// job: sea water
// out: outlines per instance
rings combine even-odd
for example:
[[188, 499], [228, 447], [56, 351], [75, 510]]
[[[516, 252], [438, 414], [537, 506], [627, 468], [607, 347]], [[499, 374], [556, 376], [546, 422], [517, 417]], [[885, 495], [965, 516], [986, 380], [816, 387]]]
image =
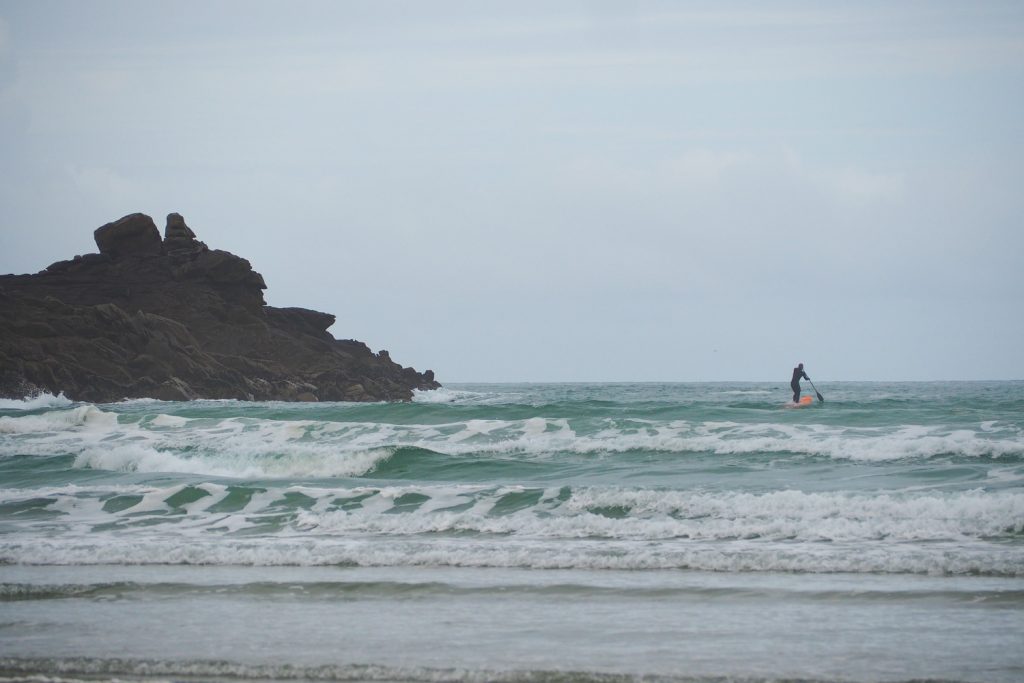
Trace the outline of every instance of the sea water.
[[92, 406], [50, 396], [0, 403], [0, 680], [597, 680], [1024, 681], [1024, 382], [986, 383], [822, 383], [825, 402], [793, 409], [786, 384], [570, 384], [461, 385], [423, 393], [407, 404], [312, 404], [139, 400]]

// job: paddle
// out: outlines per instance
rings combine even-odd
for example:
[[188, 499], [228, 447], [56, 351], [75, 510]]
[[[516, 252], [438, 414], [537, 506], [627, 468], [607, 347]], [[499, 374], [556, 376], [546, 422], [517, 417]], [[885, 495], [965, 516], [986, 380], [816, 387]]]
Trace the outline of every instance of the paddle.
[[808, 380], [812, 387], [815, 391], [818, 399], [820, 402], [824, 402], [824, 399], [821, 393], [814, 387], [813, 383], [808, 377]]

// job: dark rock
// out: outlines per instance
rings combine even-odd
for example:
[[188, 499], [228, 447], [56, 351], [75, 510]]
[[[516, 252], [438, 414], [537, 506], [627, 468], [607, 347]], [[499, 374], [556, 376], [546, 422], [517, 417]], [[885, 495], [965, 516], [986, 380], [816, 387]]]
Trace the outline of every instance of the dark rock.
[[182, 401], [197, 398], [305, 401], [343, 400], [354, 401], [409, 400], [414, 389], [438, 388], [432, 372], [421, 373], [393, 362], [385, 350], [375, 355], [363, 342], [336, 339], [326, 331], [336, 320], [331, 314], [300, 308], [274, 308], [264, 304], [265, 281], [247, 260], [221, 250], [211, 250], [198, 240], [179, 214], [170, 214], [163, 242], [150, 217], [135, 213], [100, 228], [94, 233], [101, 252], [58, 262], [36, 275], [0, 275], [0, 396], [20, 398], [40, 391], [61, 392], [74, 400], [106, 402], [139, 396]]
[[94, 238], [101, 254], [117, 257], [128, 255], [141, 255], [145, 254], [158, 255], [161, 250], [161, 242], [159, 233], [153, 221], [150, 217], [140, 213], [135, 213], [95, 229]]
[[170, 213], [167, 218], [164, 236], [165, 243], [176, 243], [181, 242], [186, 243], [190, 243], [194, 241], [196, 237], [195, 233], [189, 228], [180, 214], [176, 213]]
[[302, 308], [293, 307], [285, 308], [273, 308], [269, 307], [266, 309], [268, 317], [283, 326], [298, 328], [313, 336], [321, 336], [334, 339], [325, 331], [335, 323], [336, 319], [334, 315]]

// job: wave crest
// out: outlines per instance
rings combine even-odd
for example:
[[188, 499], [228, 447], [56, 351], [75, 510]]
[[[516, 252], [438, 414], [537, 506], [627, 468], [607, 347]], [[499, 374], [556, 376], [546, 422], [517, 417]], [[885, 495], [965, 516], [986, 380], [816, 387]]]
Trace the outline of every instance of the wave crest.
[[0, 398], [0, 410], [36, 410], [40, 409], [66, 407], [72, 405], [72, 401], [64, 396], [62, 391], [56, 396], [46, 392], [33, 396], [28, 396], [21, 400], [15, 399], [6, 399]]
[[60, 432], [82, 428], [98, 431], [111, 431], [119, 424], [117, 414], [105, 412], [92, 405], [83, 405], [69, 410], [55, 410], [40, 414], [18, 417], [0, 416], [0, 433], [21, 434]]

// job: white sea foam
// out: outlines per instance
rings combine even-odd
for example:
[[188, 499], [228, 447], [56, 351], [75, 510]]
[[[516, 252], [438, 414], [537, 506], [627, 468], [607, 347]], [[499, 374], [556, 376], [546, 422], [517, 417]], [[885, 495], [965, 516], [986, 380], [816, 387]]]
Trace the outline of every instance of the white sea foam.
[[431, 390], [413, 390], [413, 401], [417, 403], [452, 403], [481, 398], [487, 394], [465, 390], [456, 390], [444, 387]]
[[226, 453], [202, 453], [183, 456], [142, 443], [130, 443], [90, 447], [78, 454], [73, 465], [78, 468], [133, 472], [169, 472], [203, 474], [212, 476], [255, 479], [272, 478], [334, 477], [357, 476], [367, 472], [392, 456], [392, 450], [333, 452], [320, 448], [300, 448], [274, 453], [272, 449], [258, 448], [251, 451], [242, 450]]
[[19, 417], [0, 417], [0, 433], [18, 434], [42, 432], [59, 432], [68, 430], [83, 429], [98, 431], [108, 431], [115, 428], [118, 422], [116, 414], [104, 412], [92, 405], [84, 405], [68, 410], [57, 410], [35, 415]]
[[423, 485], [337, 489], [293, 486], [251, 490], [238, 509], [213, 511], [231, 492], [225, 485], [203, 484], [191, 488], [180, 484], [169, 487], [132, 488], [126, 505], [106, 507], [112, 492], [82, 488], [44, 492], [0, 490], [0, 502], [52, 500], [48, 509], [62, 516], [26, 519], [0, 541], [0, 561], [38, 563], [133, 563], [443, 565], [605, 568], [653, 568], [686, 567], [722, 570], [853, 571], [954, 573], [971, 572], [1024, 576], [1024, 546], [1011, 541], [1024, 531], [1024, 494], [971, 491], [956, 493], [865, 494], [782, 491], [760, 494], [733, 492], [711, 493], [599, 487], [532, 489], [519, 486]]
[[164, 414], [160, 414], [155, 417], [150, 424], [159, 427], [169, 427], [176, 428], [185, 426], [189, 423], [189, 419], [184, 417]]
[[126, 398], [116, 403], [116, 405], [125, 407], [134, 406], [145, 406], [166, 403], [174, 403], [171, 401], [166, 401], [159, 399], [146, 397], [148, 398]]
[[6, 399], [0, 398], [0, 410], [35, 410], [39, 409], [64, 407], [72, 405], [72, 401], [66, 398], [62, 391], [56, 396], [45, 392], [34, 396], [25, 398], [21, 400], [15, 399]]
[[66, 453], [76, 456], [76, 466], [117, 471], [186, 472], [215, 476], [256, 478], [357, 476], [367, 474], [388, 460], [398, 448], [419, 448], [450, 456], [488, 457], [496, 455], [545, 460], [569, 453], [584, 455], [625, 453], [633, 451], [733, 455], [785, 453], [857, 461], [884, 461], [931, 458], [939, 455], [997, 458], [1024, 454], [1024, 434], [990, 422], [973, 429], [912, 425], [879, 428], [857, 428], [815, 424], [664, 421], [633, 419], [576, 420], [540, 417], [516, 420], [478, 419], [434, 425], [304, 420], [277, 420], [243, 417], [221, 418], [191, 418], [165, 414], [119, 423], [118, 415], [87, 404], [67, 410], [55, 410], [40, 414], [0, 417], [0, 456]]
[[[166, 472], [189, 472], [195, 469], [192, 463], [171, 453], [155, 449], [143, 443], [127, 443], [113, 446], [97, 446], [87, 448], [77, 455], [74, 464], [74, 468], [87, 468], [113, 471]], [[205, 474], [224, 476], [230, 476], [227, 470], [205, 472]]]
[[758, 539], [844, 542], [861, 540], [934, 541], [992, 537], [1024, 531], [1024, 495], [960, 494], [953, 496], [863, 496], [783, 491], [759, 495], [745, 493], [699, 494], [650, 490], [581, 489], [564, 502], [549, 493], [530, 506], [505, 515], [496, 509], [503, 497], [516, 491], [502, 488], [492, 494], [472, 497], [459, 492], [455, 500], [472, 505], [466, 510], [446, 511], [433, 507], [410, 514], [381, 514], [379, 509], [334, 510], [319, 514], [307, 511], [300, 513], [305, 526], [334, 534], [365, 533], [393, 535], [472, 531], [489, 534], [510, 534], [541, 538], [595, 538], [649, 540], [683, 539], [706, 540]]

